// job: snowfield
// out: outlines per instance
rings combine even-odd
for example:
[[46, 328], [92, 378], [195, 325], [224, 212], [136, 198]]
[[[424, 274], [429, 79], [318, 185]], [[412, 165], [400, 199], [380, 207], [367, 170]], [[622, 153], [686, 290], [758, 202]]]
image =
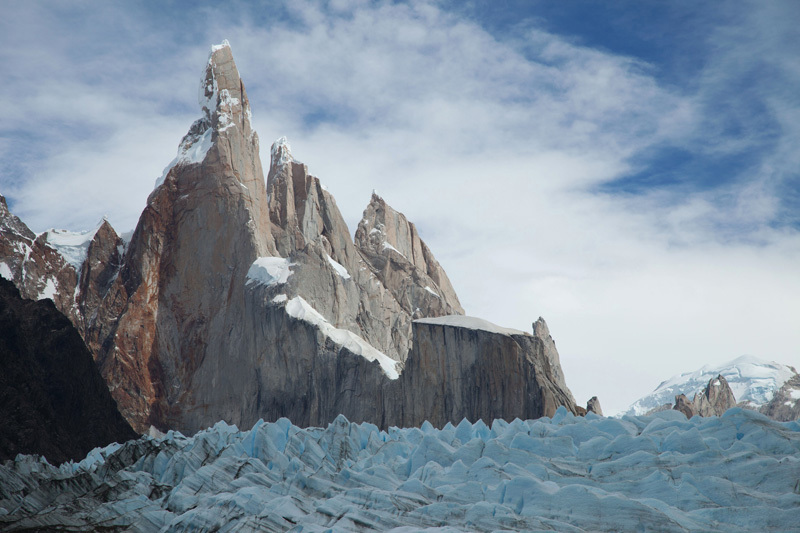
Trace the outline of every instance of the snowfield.
[[535, 530], [578, 531], [791, 531], [800, 525], [800, 424], [775, 422], [755, 412], [734, 408], [721, 417], [687, 419], [674, 410], [647, 417], [602, 418], [594, 415], [575, 417], [560, 408], [552, 419], [471, 424], [467, 422], [437, 430], [427, 423], [420, 428], [380, 430], [370, 424], [352, 424], [341, 416], [325, 429], [294, 427], [286, 418], [273, 423], [258, 422], [247, 432], [221, 422], [189, 439], [174, 431], [159, 439], [149, 437], [93, 451], [83, 462], [55, 467], [32, 456], [20, 456], [0, 467], [0, 529], [11, 531], [69, 523], [71, 530], [95, 528], [125, 528], [132, 531], [322, 531], [328, 528], [345, 531], [437, 529], [443, 531]]

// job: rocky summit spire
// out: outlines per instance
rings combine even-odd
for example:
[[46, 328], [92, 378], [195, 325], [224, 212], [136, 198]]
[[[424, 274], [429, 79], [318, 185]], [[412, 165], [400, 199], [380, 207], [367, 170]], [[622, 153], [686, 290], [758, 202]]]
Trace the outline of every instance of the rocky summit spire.
[[434, 257], [432, 252], [420, 237], [414, 224], [401, 213], [392, 208], [374, 190], [372, 196], [355, 233], [355, 245], [381, 281], [393, 294], [404, 309], [416, 318], [464, 313], [454, 289], [444, 270]]
[[212, 45], [198, 97], [199, 102], [205, 117], [216, 130], [226, 130], [232, 127], [239, 127], [250, 130], [250, 113], [249, 102], [229, 45], [228, 41], [224, 40], [221, 45]]
[[294, 161], [291, 151], [291, 148], [287, 138], [284, 135], [274, 142], [271, 148], [271, 169], [275, 168], [275, 169], [288, 163]]
[[[164, 182], [172, 169], [179, 166], [203, 163], [211, 150], [218, 142], [220, 136], [229, 139], [231, 155], [248, 163], [253, 151], [258, 155], [258, 139], [250, 123], [251, 115], [248, 98], [233, 57], [229, 43], [226, 39], [222, 44], [212, 46], [198, 92], [198, 102], [202, 110], [202, 117], [195, 121], [179, 145], [177, 156], [165, 169], [162, 175], [156, 182], [156, 189]], [[261, 172], [259, 161], [257, 172]], [[218, 154], [224, 159], [226, 154]]]

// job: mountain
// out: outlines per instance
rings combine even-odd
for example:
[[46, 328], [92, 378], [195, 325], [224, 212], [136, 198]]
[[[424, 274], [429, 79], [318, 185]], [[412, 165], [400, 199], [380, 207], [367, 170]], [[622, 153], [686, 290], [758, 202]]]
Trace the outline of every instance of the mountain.
[[127, 245], [106, 222], [89, 234], [35, 235], [6, 209], [1, 214], [0, 269], [32, 296], [50, 295], [83, 335], [123, 415], [137, 431], [178, 429], [191, 434], [222, 420], [242, 426], [286, 416], [300, 426], [324, 425], [342, 414], [355, 422], [370, 421], [382, 427], [419, 425], [428, 418], [439, 424], [469, 419], [532, 418], [553, 414], [560, 404], [577, 411], [544, 320], [536, 323], [532, 333], [506, 330], [478, 319], [429, 320], [445, 316], [462, 317], [464, 312], [449, 278], [413, 224], [374, 193], [353, 238], [331, 194], [303, 163], [296, 161], [285, 138], [272, 144], [266, 180], [260, 161], [260, 140], [251, 126], [249, 101], [228, 43], [212, 47], [202, 80], [199, 102], [201, 113], [179, 145], [177, 156], [160, 177]]
[[0, 466], [0, 528], [4, 531], [329, 531], [675, 531], [796, 531], [800, 518], [797, 465], [800, 454], [800, 426], [797, 422], [779, 423], [753, 411], [735, 408], [718, 418], [686, 417], [672, 410], [645, 417], [603, 418], [593, 414], [575, 418], [562, 407], [549, 419], [446, 424], [440, 431], [427, 422], [418, 428], [379, 430], [374, 424], [355, 424], [340, 416], [324, 428], [299, 428], [285, 418], [271, 424], [260, 421], [244, 431], [221, 422], [189, 438], [172, 431], [162, 438], [147, 437], [92, 451], [85, 460], [56, 468], [27, 455]]
[[137, 436], [120, 414], [81, 337], [67, 318], [57, 310], [51, 300], [34, 301], [22, 298], [14, 285], [5, 279], [0, 279], [0, 421], [0, 461], [14, 458], [18, 453], [43, 455], [53, 464], [82, 459], [93, 448], [115, 442], [124, 442]]
[[[800, 415], [800, 377], [793, 367], [763, 360], [752, 356], [743, 356], [721, 365], [707, 365], [693, 372], [677, 375], [662, 383], [650, 394], [634, 402], [625, 414], [640, 415], [674, 402], [676, 396], [683, 394], [689, 398], [703, 391], [718, 376], [722, 376], [729, 386], [738, 405], [757, 410], [766, 410], [768, 405], [772, 405], [771, 412], [776, 414], [782, 411], [786, 414], [777, 418], [782, 420], [795, 419], [791, 418], [794, 408]], [[777, 403], [773, 404], [774, 398], [780, 398]]]

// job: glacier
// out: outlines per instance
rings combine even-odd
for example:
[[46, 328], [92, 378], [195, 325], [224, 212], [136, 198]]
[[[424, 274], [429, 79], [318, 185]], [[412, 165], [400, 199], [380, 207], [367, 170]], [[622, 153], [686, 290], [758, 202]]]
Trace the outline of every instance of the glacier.
[[0, 466], [0, 529], [7, 531], [38, 529], [157, 531], [322, 531], [326, 530], [461, 531], [521, 530], [594, 531], [789, 531], [800, 525], [800, 423], [776, 422], [748, 409], [733, 408], [720, 417], [687, 419], [677, 411], [619, 418], [575, 417], [561, 406], [552, 419], [523, 420], [449, 424], [438, 430], [427, 422], [418, 428], [380, 430], [370, 423], [354, 424], [340, 416], [326, 428], [298, 428], [285, 418], [272, 423], [258, 422], [247, 432], [222, 422], [190, 438], [172, 431], [157, 439], [150, 436], [92, 451], [83, 461], [53, 466], [37, 456], [21, 456]]

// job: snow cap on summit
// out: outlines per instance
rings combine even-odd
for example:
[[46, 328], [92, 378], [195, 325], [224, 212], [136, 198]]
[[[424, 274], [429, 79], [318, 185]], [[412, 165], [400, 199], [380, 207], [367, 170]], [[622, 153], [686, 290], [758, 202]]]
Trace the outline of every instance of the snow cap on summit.
[[273, 143], [271, 149], [271, 166], [276, 168], [294, 160], [291, 152], [291, 148], [287, 138], [282, 136]]
[[230, 48], [229, 40], [225, 39], [220, 44], [211, 46], [211, 52], [212, 54], [218, 50], [219, 50], [226, 47]]
[[226, 100], [232, 100], [240, 102], [243, 100], [243, 88], [239, 73], [233, 58], [229, 42], [225, 39], [221, 44], [211, 46], [209, 56], [204, 75], [201, 82], [198, 98], [199, 103], [205, 114], [209, 118], [218, 105]]

